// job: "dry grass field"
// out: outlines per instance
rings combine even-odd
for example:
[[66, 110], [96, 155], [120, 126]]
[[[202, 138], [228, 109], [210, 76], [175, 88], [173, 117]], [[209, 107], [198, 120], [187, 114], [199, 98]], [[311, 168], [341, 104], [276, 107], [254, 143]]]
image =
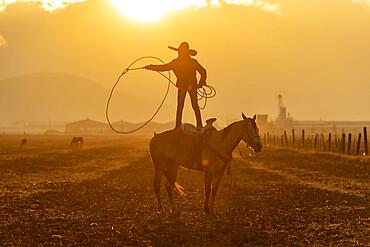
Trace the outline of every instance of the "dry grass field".
[[223, 179], [216, 204], [216, 219], [203, 214], [203, 182], [201, 173], [179, 169], [179, 183], [185, 187], [186, 199], [176, 198], [181, 212], [179, 216], [169, 215], [168, 199], [163, 186], [162, 191], [166, 215], [156, 215], [152, 182], [153, 170], [148, 151], [149, 136], [86, 136], [84, 148], [80, 150], [70, 150], [69, 145], [72, 136], [28, 136], [28, 147], [24, 150], [17, 149], [22, 137], [2, 135], [0, 139], [0, 244], [6, 246], [78, 245], [83, 246], [298, 246], [370, 246], [370, 158], [353, 157], [324, 153], [319, 154], [282, 149], [266, 148], [256, 157], [242, 160], [237, 152], [230, 171]]

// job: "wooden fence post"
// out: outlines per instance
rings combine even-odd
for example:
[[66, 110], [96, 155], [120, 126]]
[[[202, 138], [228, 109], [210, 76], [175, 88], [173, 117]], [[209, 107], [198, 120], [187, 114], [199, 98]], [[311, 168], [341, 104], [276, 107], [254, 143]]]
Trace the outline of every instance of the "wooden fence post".
[[364, 150], [366, 156], [367, 154], [368, 156], [368, 146], [367, 133], [367, 129], [368, 128], [364, 127], [364, 142], [365, 152]]
[[284, 136], [285, 144], [287, 147], [288, 144], [287, 133], [288, 132], [284, 131]]
[[305, 130], [302, 130], [302, 147], [304, 150], [305, 146]]
[[330, 153], [331, 149], [331, 141], [332, 135], [333, 134], [329, 133], [328, 146], [328, 150]]
[[325, 151], [326, 151], [326, 146], [324, 134], [321, 134], [322, 144], [322, 150]]
[[316, 133], [314, 142], [315, 152], [317, 148], [317, 146], [318, 134], [317, 135]]
[[351, 153], [351, 146], [352, 136], [351, 132], [348, 136], [348, 141], [347, 154], [350, 155]]
[[360, 153], [361, 139], [361, 133], [359, 133], [359, 138], [358, 136], [356, 151], [356, 155], [359, 155]]
[[346, 135], [344, 132], [342, 135], [342, 153], [345, 154], [345, 143]]
[[294, 148], [295, 146], [295, 131], [296, 130], [292, 129], [292, 142]]
[[281, 146], [284, 146], [284, 135], [281, 135]]
[[352, 147], [352, 153], [355, 154], [356, 148], [356, 144], [357, 140], [355, 134], [353, 136], [352, 144], [353, 142]]

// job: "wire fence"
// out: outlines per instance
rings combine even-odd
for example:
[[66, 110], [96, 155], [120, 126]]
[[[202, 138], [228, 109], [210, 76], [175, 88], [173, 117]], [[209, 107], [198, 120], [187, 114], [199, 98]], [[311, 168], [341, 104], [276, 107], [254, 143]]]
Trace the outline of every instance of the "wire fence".
[[369, 155], [368, 144], [367, 128], [365, 126], [361, 133], [344, 133], [339, 134], [335, 133], [316, 133], [312, 134], [312, 132], [308, 134], [304, 129], [297, 132], [293, 129], [289, 131], [286, 130], [279, 134], [267, 132], [263, 135], [263, 141], [264, 145], [271, 146], [299, 149], [318, 152], [332, 152], [345, 154], [350, 155]]

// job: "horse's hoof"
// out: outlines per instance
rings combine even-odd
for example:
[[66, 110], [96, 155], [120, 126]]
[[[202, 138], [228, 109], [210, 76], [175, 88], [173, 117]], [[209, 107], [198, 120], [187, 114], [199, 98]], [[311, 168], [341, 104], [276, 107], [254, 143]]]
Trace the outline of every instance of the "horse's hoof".
[[180, 216], [180, 215], [179, 211], [171, 211], [170, 214], [171, 217], [176, 218]]
[[156, 213], [160, 215], [163, 215], [164, 214], [163, 209], [157, 209]]
[[209, 216], [214, 214], [212, 211], [207, 208], [204, 209], [205, 214]]
[[173, 215], [179, 215], [179, 211], [177, 207], [175, 205], [174, 207], [170, 207], [170, 213]]
[[216, 218], [216, 214], [215, 216], [214, 210], [206, 209], [204, 210], [206, 215], [212, 217], [212, 218]]

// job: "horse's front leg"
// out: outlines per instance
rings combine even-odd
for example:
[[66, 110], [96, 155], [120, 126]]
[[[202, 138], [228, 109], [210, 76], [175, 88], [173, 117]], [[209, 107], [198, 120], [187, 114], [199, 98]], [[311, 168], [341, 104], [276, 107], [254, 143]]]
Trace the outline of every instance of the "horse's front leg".
[[206, 214], [210, 214], [209, 205], [209, 200], [211, 189], [211, 184], [212, 180], [210, 174], [209, 174], [206, 172], [204, 172], [204, 177], [205, 193], [204, 210]]
[[222, 172], [221, 174], [220, 174], [216, 176], [212, 179], [212, 186], [210, 199], [209, 206], [209, 210], [212, 215], [214, 214], [214, 204], [215, 200], [218, 190], [219, 184], [222, 178], [223, 174]]

